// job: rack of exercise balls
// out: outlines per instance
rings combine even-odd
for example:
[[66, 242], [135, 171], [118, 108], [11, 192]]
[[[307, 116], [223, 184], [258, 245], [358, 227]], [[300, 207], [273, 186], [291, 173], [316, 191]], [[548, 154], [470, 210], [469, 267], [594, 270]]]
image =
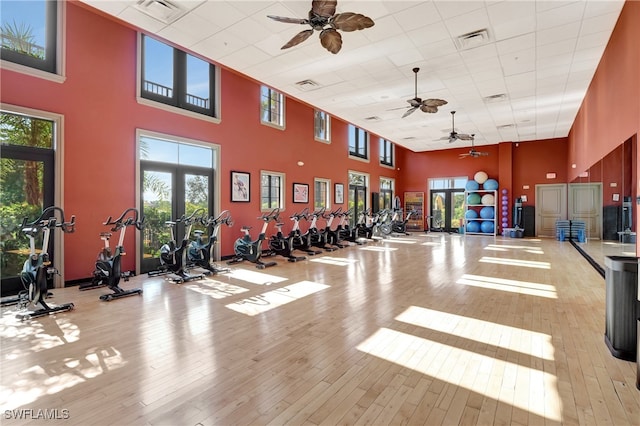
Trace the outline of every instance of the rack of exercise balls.
[[496, 235], [496, 205], [497, 191], [499, 186], [497, 180], [488, 177], [487, 173], [483, 171], [479, 171], [474, 175], [474, 179], [467, 181], [465, 188], [465, 234], [472, 234]]

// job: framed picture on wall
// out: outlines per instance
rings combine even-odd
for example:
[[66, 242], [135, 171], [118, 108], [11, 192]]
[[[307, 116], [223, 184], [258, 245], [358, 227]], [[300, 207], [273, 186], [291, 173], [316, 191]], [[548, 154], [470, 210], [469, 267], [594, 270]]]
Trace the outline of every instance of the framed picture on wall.
[[246, 172], [235, 171], [231, 171], [231, 202], [250, 202], [250, 173]]
[[308, 203], [309, 197], [309, 184], [295, 183], [293, 185], [293, 203]]
[[344, 188], [343, 184], [339, 183], [335, 183], [334, 196], [334, 202], [337, 204], [342, 204], [344, 201]]

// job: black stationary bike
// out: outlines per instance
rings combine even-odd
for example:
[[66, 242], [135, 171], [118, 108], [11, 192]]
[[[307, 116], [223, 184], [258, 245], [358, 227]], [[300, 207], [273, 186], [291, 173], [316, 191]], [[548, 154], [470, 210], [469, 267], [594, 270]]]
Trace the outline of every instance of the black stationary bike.
[[[119, 218], [113, 221], [110, 215], [103, 224], [107, 226], [112, 226], [111, 231], [101, 233], [101, 237], [105, 242], [105, 246], [98, 255], [92, 281], [92, 288], [106, 285], [114, 293], [101, 295], [99, 300], [108, 301], [123, 297], [142, 294], [142, 289], [138, 288], [127, 290], [122, 289], [119, 285], [120, 280], [128, 281], [132, 273], [121, 271], [121, 259], [126, 253], [124, 247], [124, 240], [127, 227], [133, 226], [140, 231], [144, 225], [144, 218], [140, 219], [138, 210], [134, 208], [129, 208], [122, 213]], [[109, 240], [113, 232], [119, 232], [119, 236], [118, 243], [113, 254], [109, 245]]]
[[263, 252], [262, 246], [266, 236], [266, 230], [270, 221], [274, 220], [279, 215], [279, 209], [275, 209], [268, 213], [257, 218], [263, 220], [263, 225], [260, 234], [256, 240], [252, 240], [250, 234], [251, 227], [247, 226], [242, 226], [243, 237], [237, 239], [234, 246], [235, 257], [226, 263], [233, 264], [244, 261], [248, 261], [255, 264], [258, 269], [263, 269], [277, 265], [277, 262], [263, 262], [261, 259], [262, 256], [273, 255], [274, 253], [270, 251]]
[[279, 219], [279, 215], [274, 218], [277, 231], [276, 234], [272, 235], [269, 240], [269, 249], [277, 255], [285, 257], [290, 262], [295, 262], [303, 260], [306, 260], [306, 256], [299, 256], [293, 253], [295, 249], [293, 240], [297, 238], [297, 234], [284, 235], [281, 228], [285, 225]]
[[195, 240], [191, 242], [187, 254], [189, 266], [204, 268], [208, 273], [215, 274], [229, 272], [229, 268], [222, 268], [216, 265], [212, 261], [214, 258], [213, 250], [217, 241], [217, 236], [221, 225], [225, 225], [229, 227], [234, 225], [229, 210], [224, 210], [216, 217], [211, 216], [207, 219], [203, 218], [202, 223], [208, 231], [208, 237], [205, 241], [203, 237], [205, 231], [199, 230], [194, 231]]
[[[58, 270], [51, 265], [48, 249], [51, 231], [59, 228], [65, 233], [73, 233], [75, 229], [75, 216], [71, 216], [70, 222], [65, 221], [64, 211], [58, 207], [52, 206], [45, 209], [37, 219], [32, 222], [28, 222], [28, 218], [24, 219], [21, 228], [30, 240], [30, 256], [25, 262], [20, 277], [27, 294], [26, 300], [19, 303], [21, 309], [25, 311], [17, 314], [16, 318], [24, 321], [33, 318], [74, 309], [74, 303], [67, 303], [55, 306], [49, 306], [44, 300], [48, 293], [48, 284], [54, 275], [59, 274]], [[42, 231], [43, 242], [40, 254], [35, 251], [35, 238]], [[30, 304], [37, 308], [31, 311], [26, 311]], [[60, 217], [56, 219], [56, 212]]]
[[[148, 276], [154, 276], [173, 273], [174, 277], [169, 279], [176, 283], [181, 283], [204, 278], [204, 274], [197, 274], [191, 275], [186, 272], [187, 260], [187, 247], [190, 243], [189, 238], [193, 224], [197, 221], [201, 221], [205, 209], [197, 209], [189, 216], [184, 215], [175, 221], [168, 221], [164, 224], [170, 228], [171, 240], [161, 247], [160, 254], [160, 269], [148, 272]], [[175, 240], [175, 229], [178, 223], [183, 223], [185, 226], [184, 236], [179, 245]]]

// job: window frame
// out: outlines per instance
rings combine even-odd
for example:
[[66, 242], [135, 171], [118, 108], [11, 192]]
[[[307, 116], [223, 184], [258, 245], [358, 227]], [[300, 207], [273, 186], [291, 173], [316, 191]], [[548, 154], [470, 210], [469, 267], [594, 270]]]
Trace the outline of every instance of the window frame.
[[[330, 144], [331, 142], [331, 116], [324, 111], [319, 110], [315, 109], [314, 112], [314, 139], [319, 142]], [[319, 128], [322, 128], [322, 130], [326, 136], [324, 139], [319, 133]], [[322, 119], [321, 123], [318, 122]]]
[[[332, 209], [331, 208], [331, 181], [330, 179], [315, 177], [314, 180], [313, 209], [318, 209], [324, 207], [328, 210]], [[324, 204], [320, 205], [316, 203], [316, 197], [318, 190], [317, 186], [320, 182], [325, 185], [324, 196], [323, 195], [324, 200]]]
[[[395, 190], [395, 179], [386, 177], [380, 176], [379, 181], [379, 206], [381, 210], [386, 208], [391, 209], [393, 206], [393, 202]], [[387, 206], [387, 199], [384, 195], [388, 193], [389, 195], [388, 200], [389, 202]], [[388, 186], [384, 185], [388, 183]]]
[[[370, 141], [369, 133], [365, 130], [359, 127], [349, 123], [348, 145], [349, 153], [350, 158], [356, 159], [368, 162], [370, 149], [369, 148], [369, 139]], [[351, 144], [352, 140], [355, 142], [354, 148], [352, 151], [352, 146]], [[363, 135], [364, 141], [360, 141], [360, 135]], [[358, 152], [364, 149], [364, 153]]]
[[[137, 62], [137, 99], [138, 103], [147, 105], [196, 118], [204, 119], [219, 124], [220, 71], [219, 67], [204, 59], [184, 50], [175, 47], [153, 36], [139, 32], [138, 37]], [[144, 90], [144, 37], [166, 45], [173, 50], [173, 97], [163, 96]], [[208, 108], [199, 107], [186, 102], [188, 77], [187, 70], [187, 58], [188, 54], [202, 61], [209, 65], [209, 98], [210, 104]]]
[[388, 140], [383, 138], [379, 138], [379, 147], [380, 151], [379, 155], [380, 159], [380, 165], [383, 166], [393, 168], [395, 167], [395, 144]]
[[65, 53], [66, 39], [66, 2], [54, 0], [56, 1], [46, 1], [47, 13], [49, 16], [46, 17], [47, 27], [47, 46], [45, 46], [45, 60], [39, 60], [24, 54], [7, 49], [0, 49], [0, 63], [3, 69], [14, 71], [23, 74], [29, 75], [59, 83], [65, 82], [65, 76], [66, 57]]
[[[281, 211], [284, 210], [285, 202], [286, 175], [284, 173], [266, 170], [260, 170], [260, 209], [262, 212], [266, 211], [270, 211], [278, 207]], [[263, 183], [263, 179], [266, 175], [270, 178], [275, 176], [280, 178], [280, 184], [278, 206], [270, 204], [265, 208], [263, 201], [263, 191], [264, 187]], [[269, 195], [271, 192], [271, 186], [269, 186]], [[271, 203], [271, 196], [268, 197]]]
[[[285, 100], [286, 98], [283, 93], [265, 85], [260, 85], [260, 120], [261, 124], [273, 127], [281, 130], [285, 130]], [[271, 117], [272, 113], [272, 105], [273, 95], [277, 95], [279, 106], [279, 119], [275, 123]], [[271, 119], [268, 121], [263, 120], [263, 112], [267, 111], [268, 115]], [[266, 110], [263, 101], [264, 98], [268, 99]], [[263, 96], [263, 90], [267, 89], [267, 96]]]

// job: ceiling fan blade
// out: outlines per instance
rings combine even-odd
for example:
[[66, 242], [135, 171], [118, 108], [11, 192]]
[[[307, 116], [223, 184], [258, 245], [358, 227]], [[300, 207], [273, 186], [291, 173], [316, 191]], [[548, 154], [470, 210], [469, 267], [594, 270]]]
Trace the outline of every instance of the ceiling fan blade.
[[328, 28], [321, 31], [320, 38], [322, 46], [326, 48], [331, 53], [335, 54], [339, 52], [342, 46], [342, 38], [340, 34], [336, 30], [332, 28]]
[[370, 18], [358, 13], [346, 12], [335, 15], [329, 22], [331, 26], [335, 28], [343, 31], [348, 32], [365, 29], [374, 26], [374, 21]]
[[421, 111], [425, 112], [426, 113], [436, 113], [438, 110], [436, 106], [432, 106], [423, 104], [420, 107]]
[[404, 118], [413, 113], [417, 108], [418, 107], [413, 107], [409, 109], [403, 114], [402, 118]]
[[419, 98], [415, 98], [411, 99], [408, 99], [407, 102], [413, 107], [417, 108], [421, 106], [421, 99]]
[[299, 44], [307, 39], [313, 34], [313, 30], [309, 29], [310, 30], [304, 30], [297, 34], [283, 46], [282, 45], [281, 49], [286, 49], [294, 46]]
[[312, 6], [311, 11], [312, 13], [321, 17], [330, 18], [335, 14], [337, 4], [337, 0], [312, 0]]
[[474, 139], [473, 135], [467, 134], [462, 134], [458, 133], [457, 135], [458, 139], [467, 141], [470, 140], [474, 140]]
[[267, 17], [271, 19], [276, 21], [285, 23], [302, 24], [308, 24], [309, 22], [307, 19], [295, 18], [284, 17], [271, 15], [267, 15]]
[[458, 138], [455, 136], [451, 136], [448, 138], [448, 142], [451, 143], [455, 142]]

